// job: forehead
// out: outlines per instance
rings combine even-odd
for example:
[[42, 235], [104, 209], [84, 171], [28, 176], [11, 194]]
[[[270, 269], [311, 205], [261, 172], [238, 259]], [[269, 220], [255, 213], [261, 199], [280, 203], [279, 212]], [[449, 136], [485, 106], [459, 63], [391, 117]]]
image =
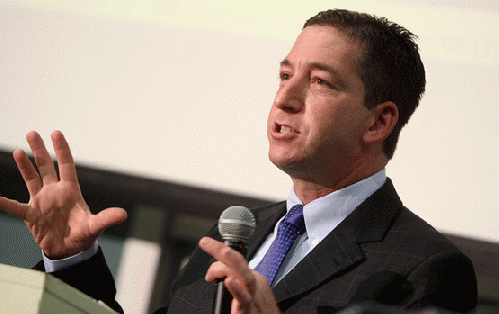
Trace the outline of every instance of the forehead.
[[305, 28], [297, 38], [290, 52], [285, 59], [292, 64], [301, 65], [316, 63], [318, 62], [326, 64], [335, 69], [357, 73], [358, 66], [361, 54], [361, 47], [357, 42], [334, 27], [328, 26], [310, 26]]

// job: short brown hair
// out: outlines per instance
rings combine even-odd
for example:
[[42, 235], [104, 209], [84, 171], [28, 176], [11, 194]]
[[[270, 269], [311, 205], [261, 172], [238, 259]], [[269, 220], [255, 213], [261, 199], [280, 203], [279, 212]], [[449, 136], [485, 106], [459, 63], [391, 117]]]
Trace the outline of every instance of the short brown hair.
[[416, 36], [403, 27], [387, 20], [386, 18], [379, 18], [368, 14], [339, 9], [324, 11], [306, 21], [303, 28], [314, 25], [319, 26], [330, 26], [334, 27], [359, 43], [363, 50], [359, 64], [359, 74], [365, 86], [366, 92], [365, 106], [370, 109], [386, 101], [391, 101], [395, 103], [399, 111], [399, 119], [394, 129], [388, 138], [384, 140], [383, 149], [386, 156], [391, 159], [395, 150], [402, 127], [406, 124], [418, 105], [425, 88], [426, 83], [424, 66], [420, 58], [418, 46], [415, 40]]

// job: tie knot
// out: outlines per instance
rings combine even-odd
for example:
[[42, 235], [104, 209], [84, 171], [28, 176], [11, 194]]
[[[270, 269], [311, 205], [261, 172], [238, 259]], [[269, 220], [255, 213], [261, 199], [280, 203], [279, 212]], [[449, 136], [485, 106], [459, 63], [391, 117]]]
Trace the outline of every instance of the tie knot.
[[298, 230], [299, 233], [303, 233], [305, 230], [305, 226], [303, 214], [303, 206], [301, 205], [294, 205], [289, 211], [286, 215], [283, 221], [283, 223], [291, 224], [295, 226]]

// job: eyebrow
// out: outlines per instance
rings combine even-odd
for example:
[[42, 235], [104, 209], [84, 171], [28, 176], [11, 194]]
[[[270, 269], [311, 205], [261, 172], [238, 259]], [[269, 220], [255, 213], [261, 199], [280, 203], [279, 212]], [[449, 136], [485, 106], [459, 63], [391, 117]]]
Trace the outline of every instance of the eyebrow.
[[286, 66], [291, 66], [291, 62], [287, 59], [284, 59], [284, 60], [280, 62], [280, 65], [281, 67]]
[[318, 62], [312, 62], [311, 65], [312, 68], [315, 69], [328, 72], [338, 77], [340, 77], [339, 73], [333, 68], [326, 64]]
[[[312, 69], [315, 69], [328, 72], [338, 77], [342, 77], [341, 76], [335, 69], [328, 65], [324, 63], [318, 62], [313, 62], [309, 64]], [[292, 63], [287, 59], [285, 59], [279, 63], [281, 67], [285, 66], [288, 66], [292, 67]]]

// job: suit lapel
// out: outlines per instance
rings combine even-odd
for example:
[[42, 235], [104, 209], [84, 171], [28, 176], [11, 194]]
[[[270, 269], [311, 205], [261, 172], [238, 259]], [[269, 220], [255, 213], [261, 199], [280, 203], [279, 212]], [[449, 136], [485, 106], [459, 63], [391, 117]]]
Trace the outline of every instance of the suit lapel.
[[278, 303], [286, 299], [300, 294], [318, 285], [326, 279], [349, 267], [364, 258], [364, 255], [356, 242], [354, 230], [349, 226], [342, 226], [329, 234], [323, 241], [298, 263], [295, 268], [291, 271], [273, 288], [274, 294]]
[[364, 242], [381, 241], [402, 205], [389, 178], [386, 183], [370, 197], [360, 205], [322, 241], [306, 256], [273, 288], [274, 294], [278, 303], [291, 297], [296, 296], [319, 285], [320, 283], [357, 263], [361, 262], [365, 257], [358, 243]]

